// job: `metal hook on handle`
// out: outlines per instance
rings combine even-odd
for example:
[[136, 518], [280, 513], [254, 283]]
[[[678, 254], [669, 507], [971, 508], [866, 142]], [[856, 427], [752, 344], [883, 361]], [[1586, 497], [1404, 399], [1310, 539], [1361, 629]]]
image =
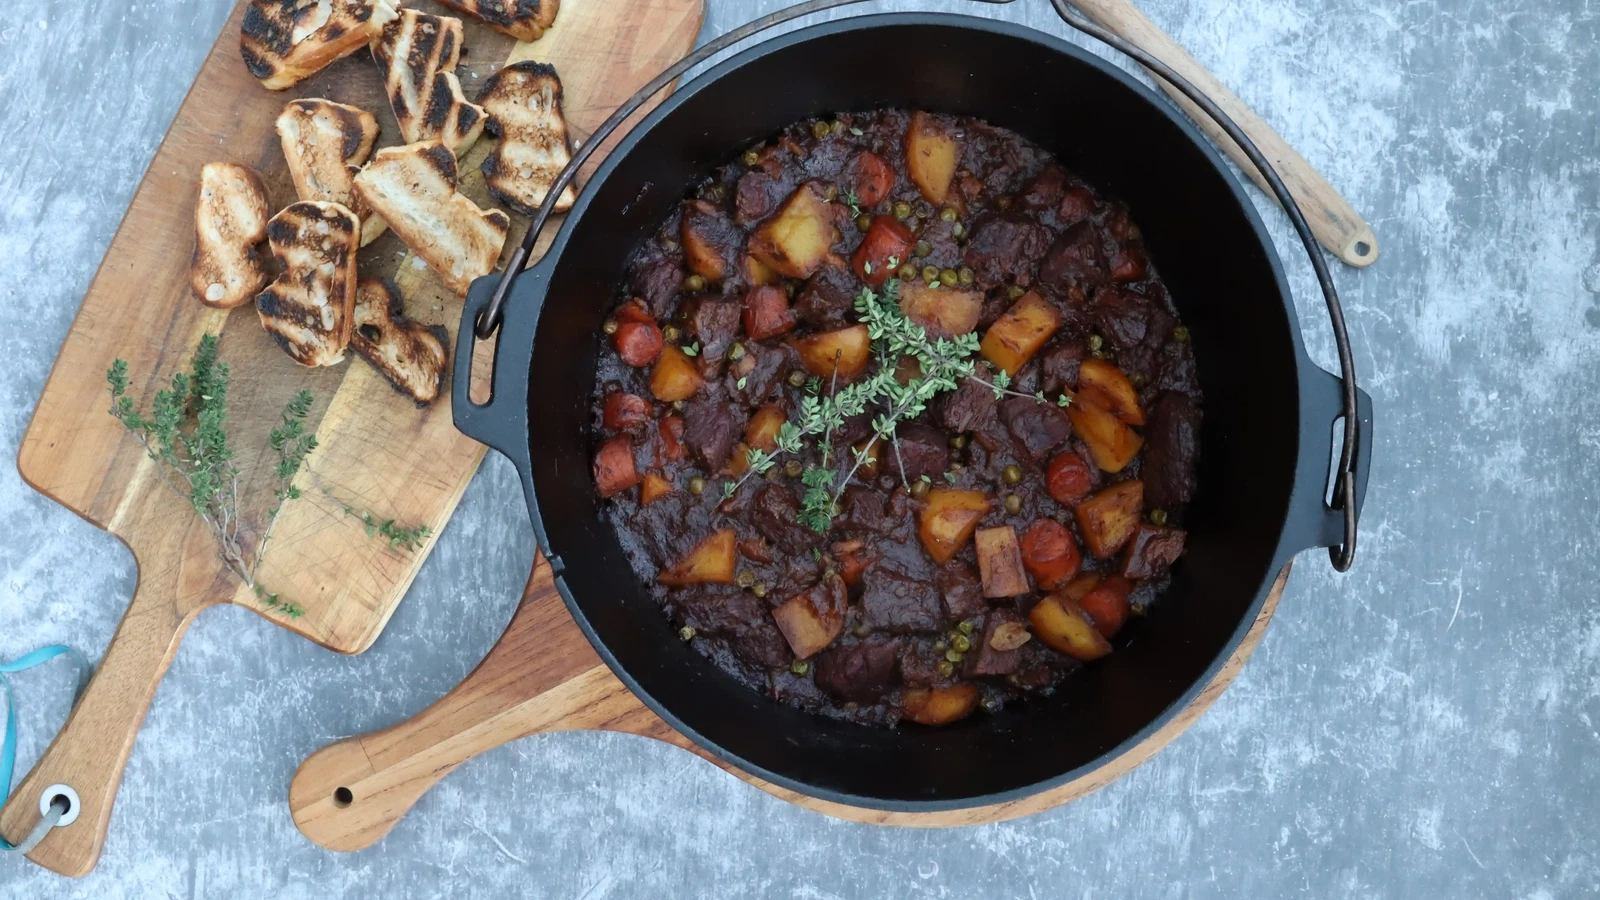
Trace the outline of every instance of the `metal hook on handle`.
[[1341, 302], [1319, 245], [1301, 209], [1275, 169], [1246, 133], [1201, 90], [1156, 57], [1083, 16], [1065, 0], [1050, 0], [1056, 12], [1068, 25], [1118, 50], [1175, 87], [1223, 129], [1257, 168], [1291, 221], [1308, 254], [1321, 288], [1335, 336], [1341, 371], [1343, 409], [1345, 425], [1339, 463], [1335, 475], [1332, 507], [1343, 512], [1344, 533], [1341, 545], [1329, 548], [1330, 561], [1337, 572], [1347, 572], [1353, 563], [1356, 548], [1358, 523], [1354, 470], [1360, 428], [1355, 367]]
[[[1337, 571], [1346, 572], [1353, 563], [1357, 540], [1358, 514], [1355, 498], [1355, 468], [1360, 426], [1355, 368], [1343, 311], [1331, 274], [1305, 216], [1271, 163], [1242, 129], [1202, 91], [1159, 59], [1083, 16], [1065, 0], [1050, 0], [1055, 11], [1069, 26], [1125, 54], [1180, 91], [1230, 136], [1255, 166], [1290, 219], [1307, 252], [1318, 279], [1330, 317], [1339, 356], [1345, 429], [1333, 492], [1333, 507], [1343, 512], [1344, 532], [1340, 546], [1329, 548], [1330, 561]], [[499, 327], [511, 290], [524, 268], [538, 237], [554, 211], [558, 199], [575, 178], [578, 171], [608, 137], [652, 97], [691, 68], [744, 39], [775, 26], [809, 14], [856, 3], [863, 0], [808, 0], [742, 25], [705, 44], [654, 78], [601, 124], [557, 177], [519, 246], [513, 252], [485, 308], [473, 325], [478, 339], [488, 339]], [[998, 6], [1014, 0], [971, 0]]]
[[[658, 75], [625, 102], [590, 135], [556, 179], [533, 219], [521, 243], [513, 252], [486, 306], [474, 324], [474, 332], [479, 339], [487, 340], [498, 328], [511, 290], [524, 268], [540, 233], [553, 213], [556, 202], [575, 178], [578, 171], [614, 131], [655, 95], [690, 69], [740, 41], [775, 26], [809, 14], [861, 2], [865, 0], [808, 0], [759, 18], [726, 33], [700, 47]], [[1010, 3], [1015, 0], [971, 0], [971, 2], [999, 5]]]

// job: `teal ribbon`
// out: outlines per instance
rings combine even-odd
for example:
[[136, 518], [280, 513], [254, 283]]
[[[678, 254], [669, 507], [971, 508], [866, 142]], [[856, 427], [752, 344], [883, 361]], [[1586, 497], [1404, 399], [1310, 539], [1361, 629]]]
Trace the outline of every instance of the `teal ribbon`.
[[[0, 663], [0, 687], [4, 688], [7, 710], [3, 742], [0, 742], [0, 808], [4, 805], [9, 796], [14, 769], [18, 732], [15, 697], [9, 680], [6, 675], [21, 672], [65, 654], [70, 654], [78, 666], [78, 682], [75, 694], [75, 701], [87, 685], [90, 668], [85, 658], [77, 651], [65, 645], [52, 645], [34, 651], [10, 663]], [[0, 836], [0, 850], [12, 850], [17, 849]]]

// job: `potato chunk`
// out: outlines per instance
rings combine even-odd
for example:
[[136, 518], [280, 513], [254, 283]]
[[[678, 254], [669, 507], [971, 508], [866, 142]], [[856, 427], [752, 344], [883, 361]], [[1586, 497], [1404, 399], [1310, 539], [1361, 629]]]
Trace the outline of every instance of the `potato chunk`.
[[782, 275], [795, 278], [809, 278], [829, 255], [835, 232], [831, 205], [823, 198], [821, 186], [815, 182], [808, 182], [797, 189], [776, 213], [760, 226], [750, 238], [748, 248], [751, 255], [772, 270]]
[[1009, 526], [976, 530], [974, 539], [984, 596], [992, 598], [1014, 597], [1030, 591], [1029, 579], [1024, 569], [1023, 561], [1015, 529]]
[[1035, 635], [1050, 648], [1082, 661], [1091, 661], [1109, 654], [1112, 648], [1108, 641], [1096, 628], [1094, 624], [1076, 603], [1059, 595], [1051, 595], [1041, 600], [1030, 612], [1029, 619]]
[[1143, 502], [1143, 482], [1134, 480], [1117, 483], [1103, 490], [1082, 503], [1075, 510], [1077, 521], [1090, 551], [1098, 558], [1105, 559], [1114, 555], [1132, 538], [1141, 521]]
[[833, 378], [836, 369], [840, 384], [851, 382], [865, 370], [870, 358], [870, 339], [868, 325], [861, 324], [829, 332], [825, 332], [794, 340], [793, 345], [799, 356], [803, 367], [812, 374], [824, 379], [825, 385]]
[[734, 582], [735, 556], [735, 534], [733, 530], [727, 529], [712, 533], [685, 556], [657, 576], [658, 583], [674, 587], [706, 583], [728, 584]]
[[1030, 291], [1021, 298], [987, 330], [980, 345], [980, 355], [1013, 377], [1059, 328], [1061, 319], [1059, 312], [1038, 293]]
[[942, 487], [929, 489], [919, 520], [919, 540], [932, 558], [940, 564], [947, 562], [962, 548], [975, 531], [979, 522], [988, 511], [991, 504], [989, 496], [979, 491]]
[[772, 616], [795, 656], [800, 659], [808, 658], [825, 648], [835, 640], [843, 629], [848, 598], [846, 585], [839, 575], [833, 574], [806, 591], [790, 598], [772, 610]]
[[947, 724], [966, 717], [974, 710], [980, 698], [979, 687], [971, 684], [959, 684], [943, 688], [918, 688], [905, 690], [902, 694], [902, 711], [905, 718], [920, 724], [934, 726]]
[[669, 345], [662, 349], [650, 377], [651, 390], [656, 399], [663, 402], [671, 402], [690, 399], [705, 383], [694, 362], [677, 347]]
[[977, 328], [984, 296], [982, 292], [929, 287], [925, 282], [913, 281], [901, 284], [899, 300], [900, 309], [906, 316], [925, 330], [931, 339], [952, 338], [969, 333]]
[[743, 259], [743, 264], [746, 280], [753, 286], [762, 286], [772, 284], [779, 280], [779, 275], [770, 268], [751, 255], [746, 255]]
[[652, 472], [645, 475], [641, 486], [640, 505], [648, 505], [672, 492], [672, 484], [660, 475]]
[[935, 204], [944, 204], [960, 158], [960, 148], [948, 125], [921, 111], [915, 111], [912, 116], [906, 138], [905, 147], [908, 175], [928, 201]]
[[692, 200], [685, 205], [680, 231], [685, 263], [691, 272], [701, 275], [710, 283], [721, 283], [730, 267], [725, 256], [732, 253], [739, 234], [728, 217], [714, 205], [704, 200]]
[[1104, 406], [1101, 392], [1092, 389], [1079, 391], [1066, 411], [1076, 434], [1088, 446], [1096, 464], [1101, 470], [1112, 473], [1119, 472], [1131, 462], [1143, 445], [1143, 438]]
[[1139, 402], [1137, 390], [1122, 371], [1110, 363], [1097, 358], [1089, 358], [1081, 363], [1079, 375], [1079, 392], [1096, 391], [1100, 394], [1092, 399], [1114, 416], [1129, 425], [1145, 425], [1145, 417]]
[[787, 420], [787, 415], [781, 406], [774, 404], [767, 404], [756, 410], [747, 423], [745, 433], [745, 444], [753, 448], [768, 452], [776, 449], [779, 430]]

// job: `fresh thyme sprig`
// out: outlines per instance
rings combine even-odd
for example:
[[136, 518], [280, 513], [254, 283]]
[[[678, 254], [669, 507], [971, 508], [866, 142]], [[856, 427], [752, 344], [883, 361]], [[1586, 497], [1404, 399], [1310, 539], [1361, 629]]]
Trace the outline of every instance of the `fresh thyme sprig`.
[[401, 548], [409, 551], [419, 548], [432, 533], [431, 528], [425, 524], [410, 526], [398, 525], [394, 519], [381, 520], [370, 511], [353, 507], [338, 499], [331, 490], [323, 488], [322, 492], [335, 503], [346, 516], [357, 518], [362, 522], [368, 536], [386, 540], [391, 548]]
[[[139, 412], [129, 394], [128, 364], [116, 358], [106, 373], [111, 402], [109, 411], [146, 449], [164, 483], [191, 505], [218, 543], [218, 553], [227, 568], [255, 594], [265, 609], [298, 619], [306, 610], [262, 586], [256, 577], [283, 504], [302, 495], [293, 483], [318, 441], [305, 424], [315, 399], [310, 391], [301, 390], [284, 408], [278, 425], [269, 432], [268, 446], [276, 454], [274, 498], [254, 550], [245, 550], [240, 502], [240, 475], [228, 437], [226, 405], [230, 367], [218, 359], [217, 337], [205, 335], [191, 360], [191, 371], [174, 373], [169, 387], [155, 394], [148, 414]], [[431, 534], [426, 525], [410, 529], [371, 519], [370, 512], [364, 520], [371, 534], [388, 540], [391, 545], [413, 549]]]

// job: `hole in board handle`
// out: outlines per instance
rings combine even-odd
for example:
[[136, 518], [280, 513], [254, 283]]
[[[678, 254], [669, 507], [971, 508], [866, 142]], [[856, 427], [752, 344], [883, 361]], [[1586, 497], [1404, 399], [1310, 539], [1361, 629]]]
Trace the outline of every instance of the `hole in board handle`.
[[1352, 248], [1357, 257], [1366, 257], [1371, 251], [1371, 246], [1368, 242], [1362, 241], [1357, 241]]
[[344, 809], [351, 805], [353, 801], [353, 793], [349, 788], [340, 786], [334, 791], [332, 802], [336, 808]]

